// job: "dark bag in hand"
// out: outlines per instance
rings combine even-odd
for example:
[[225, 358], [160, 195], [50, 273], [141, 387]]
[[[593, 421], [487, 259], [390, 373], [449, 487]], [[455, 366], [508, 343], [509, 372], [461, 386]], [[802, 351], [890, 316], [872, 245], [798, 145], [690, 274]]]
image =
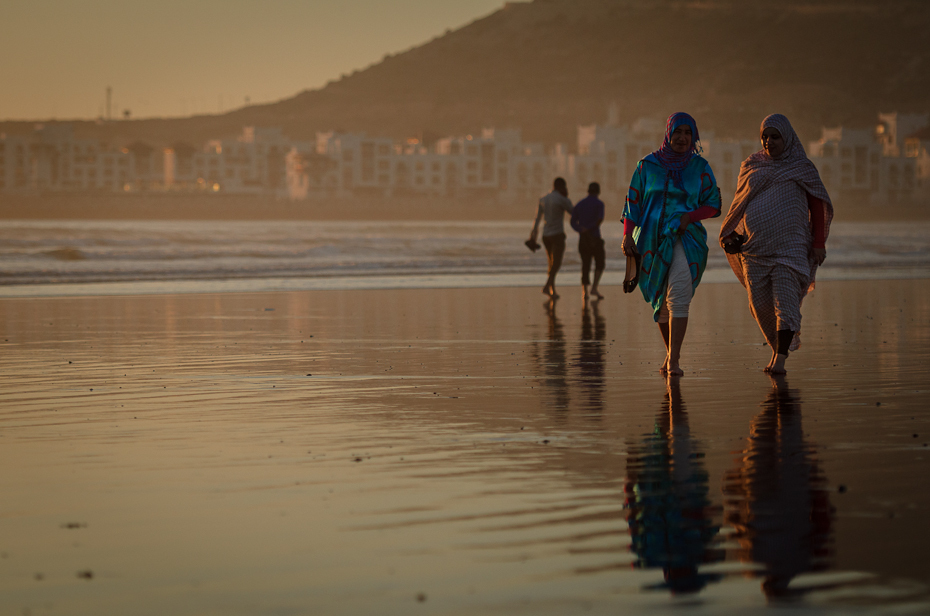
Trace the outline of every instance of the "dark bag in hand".
[[731, 254], [740, 254], [742, 246], [746, 240], [746, 236], [735, 233], [733, 233], [723, 241], [723, 247], [726, 253]]

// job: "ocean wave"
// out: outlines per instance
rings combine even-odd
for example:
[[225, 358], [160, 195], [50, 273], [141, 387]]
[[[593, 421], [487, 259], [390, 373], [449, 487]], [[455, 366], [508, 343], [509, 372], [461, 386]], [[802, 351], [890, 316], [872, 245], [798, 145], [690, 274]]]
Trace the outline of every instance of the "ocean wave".
[[85, 260], [87, 257], [84, 252], [76, 248], [68, 247], [45, 251], [40, 254], [50, 258], [62, 261], [78, 261]]
[[[507, 276], [545, 272], [546, 257], [542, 252], [530, 253], [523, 244], [532, 222], [281, 222], [56, 221], [11, 221], [0, 229], [0, 286], [49, 283], [202, 280], [235, 280], [273, 278], [319, 278], [423, 276]], [[868, 278], [892, 270], [921, 276], [930, 269], [930, 222], [875, 223], [834, 223], [828, 243], [828, 258], [821, 275]], [[621, 271], [626, 267], [621, 252], [622, 224], [612, 220], [602, 226], [608, 256], [607, 273]], [[707, 224], [709, 239], [708, 274], [729, 271], [723, 252], [714, 240], [720, 223], [713, 220]], [[561, 272], [574, 280], [580, 262], [572, 233]]]

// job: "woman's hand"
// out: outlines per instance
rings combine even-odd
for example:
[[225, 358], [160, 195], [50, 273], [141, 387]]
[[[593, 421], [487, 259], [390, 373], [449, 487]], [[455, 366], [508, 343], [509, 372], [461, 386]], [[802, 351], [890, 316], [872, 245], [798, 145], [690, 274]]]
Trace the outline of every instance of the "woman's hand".
[[624, 255], [628, 257], [635, 257], [637, 253], [634, 239], [631, 234], [626, 234], [623, 239], [621, 248]]
[[826, 258], [826, 252], [825, 248], [811, 248], [810, 254], [812, 258], [816, 261], [818, 265], [822, 265]]
[[722, 247], [727, 254], [739, 254], [741, 251], [741, 247], [746, 238], [734, 231], [733, 231], [724, 238], [721, 242]]
[[690, 216], [686, 213], [681, 215], [680, 223], [678, 229], [678, 233], [681, 234], [685, 233], [687, 227], [691, 222]]

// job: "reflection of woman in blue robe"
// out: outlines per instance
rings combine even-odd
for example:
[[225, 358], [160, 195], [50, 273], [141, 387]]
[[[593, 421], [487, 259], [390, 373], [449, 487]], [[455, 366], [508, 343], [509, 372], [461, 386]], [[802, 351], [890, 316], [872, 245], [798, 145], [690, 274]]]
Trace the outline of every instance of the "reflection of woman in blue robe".
[[735, 528], [734, 539], [739, 542], [738, 556], [742, 561], [759, 563], [764, 567], [762, 589], [768, 597], [789, 596], [788, 584], [798, 574], [826, 569], [831, 552], [832, 512], [825, 486], [826, 480], [819, 468], [812, 449], [804, 440], [799, 399], [794, 391], [789, 390], [783, 378], [773, 379], [775, 386], [763, 404], [763, 411], [753, 420], [747, 447], [738, 457], [738, 466], [725, 475], [726, 521]]
[[662, 568], [668, 588], [675, 593], [697, 592], [717, 576], [700, 574], [698, 568], [700, 564], [722, 560], [722, 553], [711, 546], [719, 530], [712, 517], [714, 510], [708, 498], [708, 475], [702, 464], [703, 455], [691, 439], [687, 416], [676, 378], [670, 378], [666, 398], [652, 434], [631, 450], [628, 460], [624, 507], [631, 536], [631, 548], [638, 556], [633, 566], [645, 568]]

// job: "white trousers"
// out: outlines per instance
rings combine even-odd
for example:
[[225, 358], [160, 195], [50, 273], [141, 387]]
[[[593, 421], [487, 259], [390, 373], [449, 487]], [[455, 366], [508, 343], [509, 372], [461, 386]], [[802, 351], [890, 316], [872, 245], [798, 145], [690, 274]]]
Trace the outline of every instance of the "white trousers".
[[685, 318], [689, 316], [690, 303], [693, 296], [693, 283], [690, 269], [680, 238], [675, 245], [669, 270], [666, 297], [666, 301], [660, 309], [658, 323], [668, 323], [670, 318]]

